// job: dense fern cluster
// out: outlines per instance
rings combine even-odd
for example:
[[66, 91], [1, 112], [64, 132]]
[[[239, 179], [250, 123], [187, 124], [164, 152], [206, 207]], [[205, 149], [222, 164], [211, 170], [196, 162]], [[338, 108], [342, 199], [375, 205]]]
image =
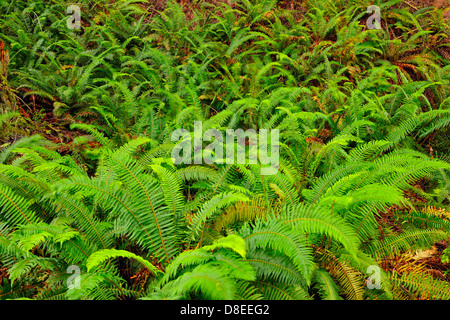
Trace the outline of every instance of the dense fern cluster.
[[[410, 12], [395, 0], [387, 2], [310, 0], [303, 2], [304, 13], [284, 9], [276, 0], [243, 0], [224, 2], [193, 1], [189, 20], [179, 3], [168, 1], [165, 10], [154, 15], [150, 1], [79, 1], [82, 29], [68, 29], [65, 1], [12, 1], [0, 0], [0, 43], [5, 44], [0, 61], [0, 249], [0, 299], [247, 299], [450, 299], [450, 284], [447, 275], [421, 263], [420, 254], [439, 244], [447, 246], [450, 236], [450, 169], [449, 142], [450, 106], [449, 25], [438, 8], [426, 8]], [[170, 156], [176, 143], [170, 139], [173, 131], [182, 127], [192, 132], [196, 121], [202, 121], [203, 132], [209, 129], [278, 129], [280, 134], [279, 167], [274, 175], [261, 175], [262, 164], [174, 164]], [[372, 4], [380, 6], [382, 18], [381, 29], [368, 30], [366, 8]], [[61, 124], [57, 129], [50, 124], [49, 113]], [[73, 270], [79, 270], [80, 277], [73, 277]], [[63, 132], [77, 132], [76, 138]], [[379, 281], [374, 289], [372, 279]]]

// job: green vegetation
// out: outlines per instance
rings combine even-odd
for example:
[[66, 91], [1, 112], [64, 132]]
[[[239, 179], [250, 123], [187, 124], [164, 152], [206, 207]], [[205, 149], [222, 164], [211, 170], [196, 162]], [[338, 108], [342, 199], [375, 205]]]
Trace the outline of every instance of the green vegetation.
[[[69, 29], [66, 1], [0, 0], [0, 299], [328, 299], [450, 299], [448, 242], [450, 237], [450, 81], [449, 20], [444, 18], [444, 8], [411, 8], [399, 0], [387, 2], [304, 0], [296, 11], [274, 0], [194, 1], [185, 6], [169, 1], [159, 13], [150, 1], [80, 0], [81, 29]], [[182, 127], [193, 133], [194, 121], [202, 121], [203, 129], [279, 129], [279, 171], [274, 175], [261, 175], [261, 164], [174, 164], [170, 156], [176, 142], [171, 141], [171, 132]], [[368, 29], [366, 8], [371, 4], [381, 7], [381, 29]], [[369, 270], [376, 270], [379, 289], [368, 286]], [[80, 278], [73, 277], [72, 270], [80, 270]]]

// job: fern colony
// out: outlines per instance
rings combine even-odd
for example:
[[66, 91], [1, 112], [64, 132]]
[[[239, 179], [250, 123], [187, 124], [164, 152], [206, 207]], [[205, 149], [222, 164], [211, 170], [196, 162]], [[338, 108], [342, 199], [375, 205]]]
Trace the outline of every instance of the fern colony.
[[[450, 83], [449, 24], [440, 8], [412, 8], [397, 0], [387, 2], [306, 0], [301, 2], [264, 0], [194, 1], [185, 6], [169, 1], [160, 9], [151, 1], [79, 1], [81, 28], [69, 28], [66, 1], [0, 1], [0, 299], [270, 299], [450, 299], [449, 253], [445, 249], [450, 238], [450, 138]], [[201, 121], [203, 132], [209, 129], [279, 129], [279, 169], [274, 175], [262, 175], [260, 164], [173, 164], [171, 132], [182, 127], [193, 133], [194, 121]], [[381, 29], [367, 29], [368, 5], [380, 6]]]

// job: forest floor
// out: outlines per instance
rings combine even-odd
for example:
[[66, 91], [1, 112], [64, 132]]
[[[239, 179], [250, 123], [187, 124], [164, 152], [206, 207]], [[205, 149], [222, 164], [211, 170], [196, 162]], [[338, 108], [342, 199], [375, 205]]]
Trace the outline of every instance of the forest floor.
[[[30, 95], [25, 98], [17, 101], [18, 109], [24, 119], [29, 120], [29, 128], [33, 128], [26, 134], [39, 134], [56, 143], [64, 143], [59, 151], [65, 154], [68, 146], [79, 133], [75, 130], [70, 130], [69, 127], [71, 121], [67, 116], [61, 117], [54, 115], [53, 110], [53, 102], [34, 95]], [[440, 8], [449, 7], [444, 12], [444, 17], [450, 19], [450, 8], [448, 0], [411, 0], [402, 2], [392, 7], [407, 9], [412, 13], [423, 8], [430, 7]], [[225, 3], [233, 6], [232, 0], [207, 0], [203, 1], [189, 0], [176, 0], [183, 8], [187, 20], [191, 20], [194, 18], [193, 11], [199, 8], [206, 3], [215, 6]], [[306, 11], [304, 1], [288, 0], [284, 0], [277, 3], [277, 9], [290, 10], [295, 11], [295, 16], [299, 21]], [[140, 6], [150, 12], [147, 19], [149, 20], [156, 15], [165, 10], [167, 0], [153, 0], [150, 4], [146, 2], [139, 3]], [[21, 136], [17, 135], [9, 138], [9, 141], [3, 141], [1, 143], [17, 141]], [[21, 88], [22, 93], [26, 93], [27, 89]], [[86, 121], [89, 123], [89, 116]]]
[[[77, 130], [70, 129], [70, 125], [75, 122], [70, 113], [59, 115], [55, 112], [54, 102], [50, 99], [29, 93], [30, 89], [24, 88], [10, 88], [15, 92], [17, 109], [21, 116], [19, 122], [24, 131], [9, 136], [0, 132], [0, 149], [10, 143], [17, 141], [22, 137], [38, 134], [58, 145], [58, 151], [61, 155], [70, 154], [73, 149], [72, 142], [82, 133]], [[411, 251], [383, 261], [382, 268], [393, 272], [397, 270], [418, 270], [429, 269], [433, 271], [433, 276], [450, 282], [450, 263], [443, 263], [441, 259], [444, 251], [449, 245], [449, 241], [443, 240], [434, 244], [430, 249]], [[446, 8], [443, 12], [444, 18], [450, 19], [450, 11], [449, 0], [410, 0], [402, 2], [392, 7], [406, 9], [411, 13], [413, 13], [424, 8], [432, 7], [440, 9]], [[200, 10], [203, 5], [209, 5], [218, 6], [222, 3], [226, 3], [232, 7], [236, 5], [230, 0], [176, 0], [182, 7], [187, 20], [193, 21], [194, 17], [194, 12]], [[300, 22], [307, 11], [303, 1], [285, 0], [277, 2], [277, 9], [293, 11], [295, 20]], [[394, 218], [396, 210], [407, 212], [409, 208], [393, 206], [386, 211], [379, 215], [378, 219], [396, 231], [400, 232], [402, 227]], [[147, 17], [148, 21], [165, 10], [167, 0], [152, 0], [154, 1], [138, 3], [141, 7], [149, 12]], [[427, 200], [412, 192], [404, 195], [413, 204], [425, 205]], [[87, 124], [91, 123], [95, 118], [95, 112], [83, 111], [76, 114], [84, 119]], [[0, 287], [7, 276], [7, 268], [0, 268]], [[6, 66], [8, 61], [1, 61], [2, 57], [5, 57], [2, 40], [0, 42], [0, 62]], [[83, 147], [95, 149], [99, 144], [90, 141]], [[414, 186], [423, 191], [426, 181], [420, 181]], [[446, 214], [444, 210], [429, 207], [431, 211]], [[428, 145], [430, 149], [430, 155], [433, 159], [433, 149]], [[445, 50], [446, 55], [450, 53], [448, 46]], [[325, 140], [317, 139], [323, 146]], [[432, 96], [429, 101], [435, 107]], [[330, 131], [326, 128], [321, 131]]]
[[[446, 6], [450, 8], [447, 0], [411, 0], [409, 1], [405, 1], [395, 6], [399, 8], [409, 8], [410, 13], [427, 7], [435, 7], [440, 9], [446, 7]], [[212, 5], [218, 5], [223, 2], [232, 5], [232, 0], [209, 0], [198, 2], [200, 1], [186, 0], [176, 0], [184, 7], [184, 11], [188, 20], [193, 19], [192, 9], [198, 7], [205, 2]], [[277, 8], [282, 9], [293, 10], [298, 11], [298, 17], [301, 18], [302, 14], [306, 12], [305, 6], [303, 4], [304, 1], [288, 0], [283, 0], [277, 2]], [[153, 16], [159, 12], [163, 11], [166, 7], [166, 0], [154, 0], [150, 5], [147, 3], [142, 3], [141, 5], [151, 12], [151, 16]], [[450, 10], [445, 10], [444, 15], [445, 17], [450, 18]]]

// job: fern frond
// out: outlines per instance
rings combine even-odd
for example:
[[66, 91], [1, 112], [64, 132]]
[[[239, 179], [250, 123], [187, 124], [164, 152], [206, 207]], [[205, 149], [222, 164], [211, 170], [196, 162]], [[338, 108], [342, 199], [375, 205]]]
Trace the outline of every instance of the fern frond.
[[315, 271], [312, 281], [315, 282], [321, 299], [326, 300], [344, 300], [339, 294], [340, 289], [339, 288], [334, 281], [331, 276], [325, 269], [319, 269]]
[[101, 265], [106, 261], [112, 258], [122, 257], [129, 258], [133, 259], [139, 262], [148, 269], [155, 275], [160, 272], [155, 266], [148, 261], [137, 255], [131, 252], [125, 250], [109, 249], [104, 249], [96, 252], [90, 255], [86, 262], [86, 267], [88, 272], [97, 267]]
[[393, 274], [392, 281], [396, 285], [405, 287], [411, 293], [421, 299], [430, 300], [441, 300], [445, 299], [446, 300], [450, 299], [450, 286], [447, 282], [434, 278], [430, 275], [425, 273], [418, 273], [406, 272], [400, 275], [396, 273]]
[[430, 247], [435, 242], [448, 238], [448, 233], [442, 230], [434, 229], [424, 229], [422, 230], [418, 230], [406, 231], [397, 235], [387, 236], [381, 240], [375, 241], [368, 245], [364, 251], [378, 260], [393, 257], [404, 251], [409, 250]]
[[281, 222], [277, 219], [271, 218], [265, 222], [260, 219], [258, 219], [250, 230], [250, 224], [246, 223], [240, 230], [240, 233], [246, 242], [248, 248], [253, 250], [260, 249], [268, 249], [273, 250], [287, 256], [294, 264], [296, 268], [305, 278], [307, 284], [309, 285], [311, 280], [311, 276], [315, 268], [315, 263], [312, 256], [312, 251], [308, 244], [305, 235], [297, 231], [292, 230], [290, 226]]

